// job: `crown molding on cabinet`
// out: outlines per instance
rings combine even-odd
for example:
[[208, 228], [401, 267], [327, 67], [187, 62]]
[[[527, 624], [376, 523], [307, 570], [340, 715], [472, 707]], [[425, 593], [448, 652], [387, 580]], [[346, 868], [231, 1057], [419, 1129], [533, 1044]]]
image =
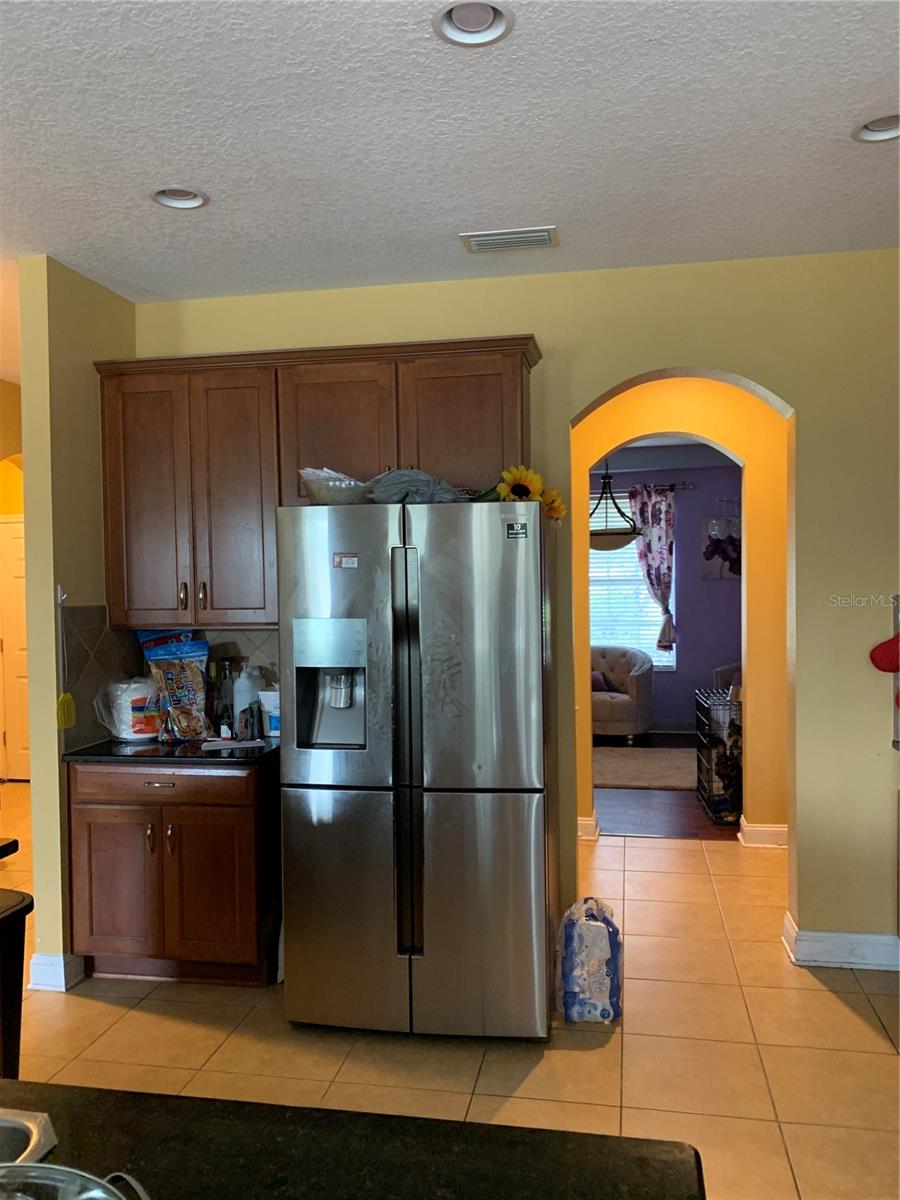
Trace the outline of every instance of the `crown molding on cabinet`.
[[316, 363], [362, 360], [406, 360], [444, 355], [457, 355], [463, 352], [508, 353], [521, 355], [528, 368], [532, 369], [543, 357], [533, 334], [510, 336], [328, 347], [322, 347], [215, 354], [98, 361], [93, 364], [101, 376], [180, 370], [191, 371], [241, 366], [272, 367]]

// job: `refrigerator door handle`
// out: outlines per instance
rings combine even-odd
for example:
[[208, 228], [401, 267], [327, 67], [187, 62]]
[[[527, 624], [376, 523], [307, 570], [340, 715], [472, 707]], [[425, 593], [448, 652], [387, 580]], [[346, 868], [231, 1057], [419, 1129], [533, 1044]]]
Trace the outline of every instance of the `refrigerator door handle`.
[[412, 789], [410, 795], [409, 827], [410, 921], [410, 954], [421, 957], [424, 953], [424, 928], [423, 905], [424, 881], [424, 799], [422, 790], [423, 772], [422, 674], [420, 632], [420, 576], [419, 549], [412, 547], [406, 549], [407, 606], [408, 630], [409, 680], [410, 765]]
[[395, 816], [396, 905], [397, 911], [397, 949], [399, 954], [420, 957], [424, 954], [423, 905], [424, 878], [423, 874], [424, 854], [424, 794], [419, 789], [399, 789], [395, 794], [394, 808]]
[[393, 738], [394, 782], [402, 787], [409, 784], [412, 780], [410, 758], [411, 753], [409, 631], [407, 615], [407, 573], [406, 552], [403, 547], [391, 547], [391, 600], [394, 658], [394, 721]]
[[422, 749], [422, 675], [420, 633], [420, 582], [419, 549], [406, 548], [406, 567], [409, 675], [410, 780], [413, 787], [421, 787], [423, 782]]
[[397, 953], [403, 956], [413, 954], [415, 945], [414, 918], [415, 903], [414, 896], [413, 861], [411, 852], [412, 836], [412, 798], [409, 788], [398, 789], [394, 796], [394, 817], [396, 897]]
[[425, 856], [424, 831], [424, 792], [420, 789], [413, 789], [410, 795], [410, 892], [411, 906], [410, 953], [415, 957], [424, 957], [424, 878]]

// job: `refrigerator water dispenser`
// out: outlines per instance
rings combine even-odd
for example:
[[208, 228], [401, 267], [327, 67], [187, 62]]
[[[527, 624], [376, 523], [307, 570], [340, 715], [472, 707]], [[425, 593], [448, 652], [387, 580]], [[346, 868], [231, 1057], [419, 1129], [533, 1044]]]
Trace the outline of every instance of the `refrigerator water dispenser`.
[[367, 623], [365, 619], [347, 618], [311, 618], [293, 620], [293, 649], [296, 696], [296, 744], [299, 748], [318, 749], [366, 749], [366, 695]]

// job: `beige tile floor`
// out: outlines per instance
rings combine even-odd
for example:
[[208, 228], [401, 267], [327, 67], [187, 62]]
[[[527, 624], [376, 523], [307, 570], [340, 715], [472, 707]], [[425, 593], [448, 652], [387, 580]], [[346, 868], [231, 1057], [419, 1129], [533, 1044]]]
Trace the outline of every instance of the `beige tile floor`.
[[[889, 973], [798, 969], [791, 964], [779, 941], [786, 898], [786, 855], [780, 850], [751, 850], [732, 844], [603, 837], [596, 846], [580, 845], [580, 890], [608, 897], [625, 936], [624, 1020], [611, 1027], [555, 1027], [548, 1044], [406, 1037], [291, 1027], [282, 1019], [280, 991], [110, 980], [87, 980], [69, 994], [32, 993], [23, 1010], [23, 1077], [72, 1084], [383, 1112], [688, 1141], [701, 1151], [710, 1200], [891, 1200], [897, 1197], [897, 976]], [[2, 821], [12, 812], [3, 788]]]

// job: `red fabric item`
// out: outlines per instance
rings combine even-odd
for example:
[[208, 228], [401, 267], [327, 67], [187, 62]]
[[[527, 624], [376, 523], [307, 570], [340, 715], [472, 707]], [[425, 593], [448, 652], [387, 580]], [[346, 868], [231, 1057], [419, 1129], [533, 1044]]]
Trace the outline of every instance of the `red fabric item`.
[[870, 661], [880, 672], [895, 673], [900, 671], [900, 632], [892, 637], [874, 647], [870, 652]]

